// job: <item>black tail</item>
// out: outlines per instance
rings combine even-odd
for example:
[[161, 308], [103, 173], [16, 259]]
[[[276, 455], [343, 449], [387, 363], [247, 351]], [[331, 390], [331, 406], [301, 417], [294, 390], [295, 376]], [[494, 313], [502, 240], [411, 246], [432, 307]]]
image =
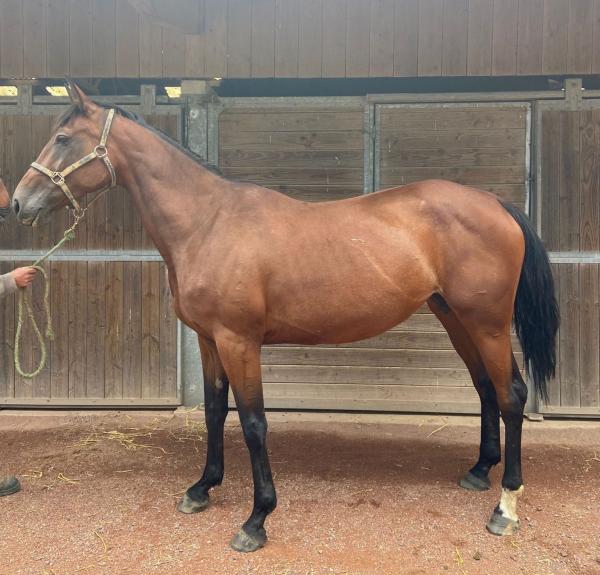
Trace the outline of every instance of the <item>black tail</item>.
[[501, 202], [503, 206], [521, 227], [525, 241], [525, 254], [514, 306], [514, 323], [523, 352], [527, 373], [533, 381], [535, 390], [544, 401], [548, 401], [547, 381], [555, 375], [556, 355], [555, 339], [559, 324], [559, 310], [555, 295], [554, 282], [546, 249], [527, 216], [518, 209], [509, 203]]

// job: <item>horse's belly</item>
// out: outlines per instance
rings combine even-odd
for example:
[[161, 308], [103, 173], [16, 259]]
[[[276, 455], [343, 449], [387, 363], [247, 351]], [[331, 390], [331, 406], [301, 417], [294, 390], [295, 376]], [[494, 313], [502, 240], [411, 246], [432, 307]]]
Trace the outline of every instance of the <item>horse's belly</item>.
[[388, 295], [382, 299], [377, 298], [367, 302], [350, 298], [349, 302], [341, 298], [331, 301], [316, 299], [312, 302], [305, 300], [290, 302], [288, 306], [272, 310], [267, 319], [267, 328], [264, 343], [331, 344], [345, 343], [370, 338], [384, 332], [405, 320], [420, 307], [424, 299], [407, 299]]

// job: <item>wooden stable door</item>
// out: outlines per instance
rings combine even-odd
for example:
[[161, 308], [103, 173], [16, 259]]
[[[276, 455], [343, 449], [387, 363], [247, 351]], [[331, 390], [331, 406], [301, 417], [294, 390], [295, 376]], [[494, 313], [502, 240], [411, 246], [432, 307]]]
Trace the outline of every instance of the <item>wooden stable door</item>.
[[[50, 303], [56, 339], [49, 345], [47, 367], [33, 380], [24, 379], [14, 372], [13, 353], [17, 309], [15, 297], [4, 298], [0, 303], [0, 405], [71, 406], [176, 405], [180, 402], [177, 385], [176, 323], [162, 261], [143, 231], [140, 219], [124, 189], [114, 189], [95, 203], [78, 229], [75, 240], [66, 244], [53, 260], [44, 264], [50, 279]], [[57, 111], [46, 110], [29, 115], [0, 114], [0, 172], [11, 193], [22, 175], [48, 139]], [[48, 249], [61, 237], [69, 222], [67, 210], [60, 210], [34, 229], [19, 225], [13, 219], [0, 230], [0, 275], [18, 266], [31, 264], [37, 254]], [[40, 353], [30, 328], [24, 332], [22, 363], [24, 369], [29, 372]], [[174, 113], [147, 117], [148, 121], [177, 138], [180, 134], [178, 109]], [[37, 317], [42, 318], [42, 282], [36, 281], [33, 288], [33, 300]]]
[[[353, 344], [306, 347], [289, 345], [264, 347], [262, 357], [266, 406], [283, 408], [350, 409], [390, 411], [478, 412], [479, 402], [468, 373], [442, 326], [424, 306], [405, 323], [375, 338]], [[226, 106], [219, 116], [218, 153], [219, 165], [226, 175], [259, 183], [304, 200], [317, 201], [347, 197], [364, 193], [365, 168], [371, 160], [365, 149], [370, 133], [365, 134], [365, 108], [348, 104], [245, 107], [241, 104]], [[523, 207], [526, 203], [528, 178], [528, 105], [483, 106], [429, 107], [377, 106], [374, 130], [376, 187], [389, 187], [426, 178], [445, 178], [491, 190]]]
[[566, 415], [600, 415], [600, 103], [586, 102], [588, 109], [571, 111], [541, 108], [540, 117], [541, 192], [539, 206], [541, 234], [552, 259], [561, 313], [561, 324], [558, 341], [558, 362], [556, 378], [550, 384], [550, 403], [541, 406], [541, 412]]

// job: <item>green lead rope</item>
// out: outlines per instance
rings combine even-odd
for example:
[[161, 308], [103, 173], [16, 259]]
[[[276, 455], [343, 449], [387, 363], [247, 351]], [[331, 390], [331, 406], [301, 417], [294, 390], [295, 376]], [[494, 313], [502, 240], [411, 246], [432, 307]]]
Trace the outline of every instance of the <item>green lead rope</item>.
[[[16, 372], [21, 376], [28, 379], [32, 379], [41, 373], [45, 366], [47, 357], [47, 351], [46, 340], [52, 341], [54, 337], [49, 301], [49, 295], [50, 287], [47, 272], [39, 265], [67, 242], [75, 239], [75, 230], [81, 219], [79, 216], [70, 228], [64, 232], [63, 238], [52, 248], [30, 266], [42, 273], [45, 285], [44, 290], [43, 306], [46, 317], [46, 327], [45, 334], [42, 333], [36, 321], [29, 293], [26, 288], [20, 288], [18, 298], [18, 314], [14, 350], [14, 363]], [[36, 369], [30, 373], [23, 371], [21, 366], [20, 355], [20, 348], [22, 337], [22, 328], [28, 318], [38, 341], [40, 349], [40, 360]], [[26, 310], [27, 318], [23, 317]]]

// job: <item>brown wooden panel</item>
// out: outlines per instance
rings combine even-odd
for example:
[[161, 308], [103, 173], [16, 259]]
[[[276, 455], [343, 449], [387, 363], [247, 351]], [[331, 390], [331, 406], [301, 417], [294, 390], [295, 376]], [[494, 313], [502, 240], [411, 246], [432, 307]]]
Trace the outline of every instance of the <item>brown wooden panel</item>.
[[594, 6], [593, 29], [593, 39], [592, 62], [592, 73], [596, 73], [600, 72], [600, 0], [595, 0]]
[[87, 339], [86, 335], [87, 315], [87, 289], [88, 285], [87, 268], [87, 262], [68, 262], [68, 276], [72, 291], [68, 299], [69, 337], [68, 359], [69, 363], [69, 397], [86, 397], [86, 371]]
[[48, 10], [47, 18], [46, 61], [46, 66], [48, 77], [61, 77], [70, 69], [69, 64], [69, 8], [70, 4], [69, 0], [53, 0], [52, 5], [52, 10]]
[[561, 151], [559, 181], [559, 246], [561, 250], [579, 250], [580, 246], [580, 179], [580, 116], [578, 112], [560, 112], [560, 133]]
[[160, 384], [159, 397], [174, 397], [177, 389], [177, 350], [176, 319], [172, 303], [172, 299], [165, 266], [161, 264], [159, 268], [160, 310]]
[[423, 386], [435, 384], [442, 386], [461, 387], [473, 385], [467, 369], [430, 368], [426, 367], [415, 368], [379, 366], [375, 367], [357, 366], [322, 366], [290, 365], [273, 365], [263, 364], [262, 374], [264, 383], [282, 383], [341, 384], [374, 384]]
[[23, 0], [4, 0], [0, 5], [0, 76], [6, 78], [16, 77], [18, 78], [23, 76], [23, 50], [24, 46], [23, 25]]
[[275, 64], [275, 0], [254, 0], [251, 2], [252, 18], [252, 77], [273, 77]]
[[205, 52], [205, 44], [204, 37], [200, 35], [185, 35], [185, 77], [204, 77], [205, 63], [204, 50]]
[[581, 112], [581, 123], [580, 130], [581, 138], [580, 185], [581, 208], [580, 219], [580, 250], [585, 251], [600, 251], [600, 110]]
[[[321, 77], [322, 73], [322, 64], [327, 52], [323, 44], [327, 35], [323, 36], [323, 13], [326, 7], [321, 0], [305, 0], [301, 9], [298, 15], [299, 20], [298, 25], [298, 77]], [[342, 70], [345, 71], [345, 49], [343, 53]], [[327, 2], [327, 9], [331, 2]]]
[[323, 0], [323, 23], [322, 28], [325, 33], [322, 34], [322, 77], [342, 77], [346, 76], [346, 66], [347, 14], [346, 0]]
[[91, 0], [71, 0], [69, 12], [70, 27], [69, 30], [70, 52], [70, 74], [74, 77], [90, 77], [92, 72], [92, 4]]
[[69, 280], [69, 264], [60, 262], [53, 262], [48, 266], [50, 270], [51, 292], [51, 299], [50, 303], [52, 312], [54, 339], [51, 344], [50, 349], [51, 385], [51, 397], [58, 398], [69, 398], [69, 332], [70, 328], [69, 315], [69, 306], [64, 295], [69, 293], [71, 284]]
[[382, 155], [394, 153], [400, 150], [411, 149], [409, 150], [431, 149], [432, 145], [439, 149], [451, 148], [455, 146], [485, 150], [510, 147], [514, 149], [525, 146], [525, 128], [508, 128], [491, 131], [470, 129], [428, 130], [415, 129], [393, 132], [384, 130], [382, 137], [381, 151]]
[[418, 47], [418, 68], [419, 76], [441, 75], [442, 67], [442, 45], [443, 23], [443, 4], [442, 0], [420, 0], [419, 5], [419, 24]]
[[124, 262], [106, 262], [105, 267], [106, 278], [105, 295], [106, 299], [105, 303], [106, 315], [105, 321], [104, 390], [104, 397], [114, 398], [123, 397], [124, 354], [130, 350], [125, 350], [123, 345], [124, 323]]
[[567, 68], [567, 50], [568, 46], [567, 41], [568, 26], [565, 25], [569, 18], [569, 4], [563, 0], [544, 0], [544, 9], [543, 42], [542, 69], [542, 73], [547, 74], [562, 73]]
[[524, 150], [521, 146], [517, 148], [491, 148], [487, 149], [473, 148], [460, 148], [450, 149], [436, 148], [412, 150], [408, 149], [401, 150], [397, 148], [392, 152], [382, 154], [381, 168], [392, 166], [403, 165], [415, 167], [441, 167], [463, 165], [474, 165], [482, 167], [493, 166], [525, 166]]
[[279, 77], [298, 77], [298, 54], [299, 32], [299, 15], [300, 5], [294, 0], [276, 0], [275, 52], [275, 75]]
[[[433, 130], [443, 130], [451, 128], [472, 129], [523, 128], [525, 118], [527, 113], [525, 108], [508, 108], [500, 106], [496, 107], [464, 108], [459, 107], [401, 108], [382, 108], [381, 113], [382, 125], [385, 133], [395, 128]], [[404, 110], [399, 114], [397, 110]]]
[[394, 0], [371, 0], [370, 39], [370, 76], [378, 77], [394, 76]]
[[467, 55], [468, 13], [469, 5], [468, 0], [444, 0], [443, 38], [442, 51], [442, 74], [446, 76], [462, 76], [466, 75], [467, 69]]
[[397, 0], [395, 4], [396, 8], [395, 13], [394, 46], [394, 76], [418, 76], [418, 43], [419, 21], [419, 4], [418, 0]]
[[579, 268], [580, 306], [579, 374], [580, 380], [580, 406], [585, 407], [598, 407], [600, 403], [600, 301], [599, 268], [598, 264], [581, 264]]
[[251, 61], [252, 57], [251, 40], [251, 4], [250, 0], [228, 0], [227, 24], [228, 52], [228, 61], [227, 75], [231, 78], [246, 78], [251, 76]]
[[547, 111], [543, 113], [542, 119], [541, 142], [542, 166], [541, 199], [542, 205], [541, 234], [547, 249], [556, 251], [560, 249], [559, 232], [559, 202], [561, 158], [560, 112]]
[[26, 0], [23, 4], [23, 74], [27, 77], [46, 77], [46, 37], [47, 33], [46, 28], [47, 6], [45, 0]]
[[224, 77], [227, 73], [227, 3], [220, 0], [205, 0], [205, 35], [206, 39], [205, 44], [205, 74], [209, 77]]
[[518, 0], [503, 0], [494, 2], [493, 11], [492, 57], [492, 75], [512, 75], [516, 73], [517, 69], [517, 36], [519, 11], [519, 4]]
[[101, 398], [105, 396], [105, 342], [106, 320], [106, 287], [105, 262], [89, 262], [88, 267], [88, 284], [85, 296], [87, 300], [86, 341], [86, 397], [95, 398]]
[[[220, 150], [245, 151], [263, 151], [284, 149], [290, 151], [304, 151], [308, 150], [321, 151], [337, 151], [341, 152], [362, 150], [364, 146], [364, 138], [362, 133], [358, 131], [347, 132], [341, 131], [295, 131], [291, 132], [283, 131], [279, 132], [265, 131], [237, 132], [232, 128], [227, 135], [232, 137], [223, 137], [219, 142]], [[228, 130], [223, 129], [220, 133], [222, 137]]]
[[337, 409], [421, 411], [433, 411], [478, 413], [479, 402], [474, 388], [464, 387], [413, 386], [383, 385], [369, 385], [365, 386], [347, 385], [328, 386], [307, 384], [303, 385], [293, 385], [272, 383], [265, 385], [265, 403], [267, 407], [280, 408], [292, 402], [300, 408]]
[[346, 31], [346, 76], [351, 77], [368, 77], [369, 73], [370, 51], [370, 2], [363, 0], [347, 0], [346, 5], [347, 14]]
[[569, 0], [568, 37], [567, 72], [571, 74], [591, 74], [592, 66], [593, 40], [593, 26], [594, 0]]
[[580, 298], [578, 264], [566, 264], [561, 266], [560, 281], [560, 294], [561, 324], [559, 335], [560, 346], [559, 357], [561, 400], [561, 406], [580, 406], [580, 357], [579, 353], [580, 347]]
[[[15, 329], [15, 305], [14, 298], [5, 297], [0, 300], [0, 364], [2, 367], [2, 377], [0, 377], [0, 397], [14, 397], [14, 362], [13, 358]], [[10, 272], [14, 267], [12, 263], [0, 261], [0, 276]], [[3, 239], [0, 231], [0, 242]]]
[[117, 76], [122, 77], [139, 77], [140, 73], [140, 57], [139, 16], [137, 12], [128, 0], [116, 0], [116, 48], [115, 46], [116, 72]]
[[540, 74], [542, 70], [542, 54], [543, 48], [542, 44], [543, 32], [543, 27], [540, 25], [543, 21], [544, 0], [528, 0], [519, 2], [519, 14], [518, 35], [517, 58], [517, 74], [528, 75]]
[[492, 67], [493, 11], [493, 0], [469, 0], [467, 39], [468, 37], [467, 72], [468, 75], [491, 75]]
[[160, 397], [160, 303], [159, 266], [153, 262], [142, 262], [142, 312], [141, 316], [142, 324], [141, 340], [142, 346], [141, 360], [142, 366], [142, 397]]
[[162, 30], [162, 76], [168, 78], [179, 78], [185, 76], [185, 51], [186, 47], [184, 34], [179, 30], [164, 27]]
[[339, 111], [329, 109], [304, 109], [300, 111], [296, 109], [277, 109], [272, 111], [264, 110], [258, 111], [245, 109], [241, 111], [229, 112], [220, 115], [219, 126], [221, 135], [226, 137], [239, 131], [286, 131], [363, 131], [363, 119], [362, 110], [349, 110]]
[[287, 150], [271, 151], [243, 151], [225, 150], [220, 154], [219, 161], [221, 168], [241, 167], [245, 166], [262, 167], [301, 167], [305, 168], [313, 163], [320, 168], [336, 168], [355, 167], [359, 166], [363, 159], [363, 154], [362, 150], [340, 152], [336, 151], [295, 151], [291, 152]]
[[123, 279], [123, 397], [142, 398], [142, 393], [142, 275], [142, 262], [134, 262], [124, 266]]
[[150, 78], [160, 77], [163, 71], [162, 60], [162, 31], [160, 25], [144, 15], [141, 15], [139, 22], [139, 38], [140, 76]]
[[116, 5], [115, 0], [93, 0], [93, 25], [92, 34], [93, 38], [92, 55], [92, 75], [95, 77], [114, 77], [116, 73]]

